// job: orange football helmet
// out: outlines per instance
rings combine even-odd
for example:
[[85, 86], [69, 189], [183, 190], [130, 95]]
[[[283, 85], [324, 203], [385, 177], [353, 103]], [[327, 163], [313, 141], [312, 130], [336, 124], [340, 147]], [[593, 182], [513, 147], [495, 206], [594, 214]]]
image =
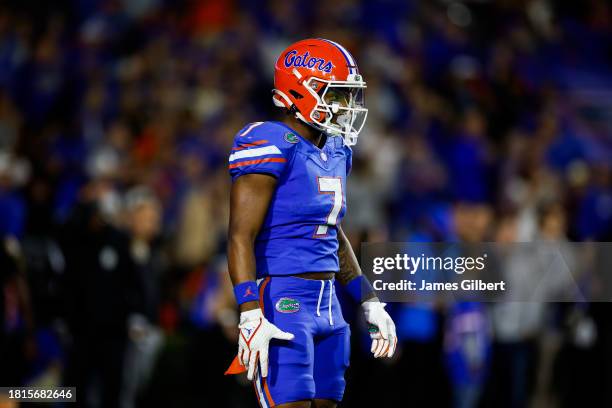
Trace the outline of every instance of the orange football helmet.
[[359, 72], [355, 60], [345, 48], [335, 42], [323, 39], [306, 39], [293, 44], [281, 53], [275, 64], [273, 99], [274, 105], [287, 109], [303, 122], [332, 136], [341, 136], [348, 146], [354, 145], [367, 117], [367, 110], [364, 104], [364, 91], [366, 84]]

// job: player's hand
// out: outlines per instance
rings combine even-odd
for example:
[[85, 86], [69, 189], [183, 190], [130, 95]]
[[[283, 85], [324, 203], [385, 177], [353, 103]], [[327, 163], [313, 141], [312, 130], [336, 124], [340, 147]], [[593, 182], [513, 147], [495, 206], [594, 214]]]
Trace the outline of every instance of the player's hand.
[[367, 301], [362, 304], [365, 314], [365, 318], [369, 326], [368, 330], [372, 341], [371, 351], [375, 358], [384, 357], [392, 357], [395, 352], [397, 344], [396, 328], [394, 322], [384, 308], [387, 305], [378, 301]]
[[261, 309], [258, 308], [241, 313], [239, 327], [240, 331], [239, 338], [239, 342], [238, 357], [241, 363], [247, 370], [247, 379], [252, 380], [256, 377], [258, 362], [261, 368], [262, 377], [267, 377], [268, 371], [268, 353], [269, 343], [272, 339], [291, 340], [295, 337], [293, 334], [282, 331], [263, 316]]

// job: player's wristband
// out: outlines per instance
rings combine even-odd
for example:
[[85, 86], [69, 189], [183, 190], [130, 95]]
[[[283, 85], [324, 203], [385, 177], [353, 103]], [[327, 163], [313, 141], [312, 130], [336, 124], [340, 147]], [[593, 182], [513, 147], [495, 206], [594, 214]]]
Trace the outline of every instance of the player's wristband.
[[350, 281], [345, 287], [345, 288], [349, 294], [356, 302], [361, 303], [375, 295], [375, 292], [372, 286], [368, 280], [364, 275], [359, 275], [359, 276]]
[[234, 287], [234, 292], [236, 300], [239, 305], [251, 301], [259, 301], [259, 296], [258, 289], [257, 285], [255, 281], [248, 281], [239, 284]]

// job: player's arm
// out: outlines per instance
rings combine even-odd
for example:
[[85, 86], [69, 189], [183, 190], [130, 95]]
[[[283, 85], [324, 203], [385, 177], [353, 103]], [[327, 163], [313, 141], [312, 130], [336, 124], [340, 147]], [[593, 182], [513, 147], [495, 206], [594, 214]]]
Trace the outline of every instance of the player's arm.
[[[340, 226], [338, 228], [338, 241], [339, 245], [338, 254], [340, 266], [340, 270], [336, 277], [341, 284], [346, 285], [354, 279], [362, 275], [361, 269], [357, 260], [356, 256], [348, 239]], [[365, 298], [361, 300], [363, 302], [372, 299], [377, 299], [374, 290], [368, 293], [364, 293]]]
[[353, 299], [361, 304], [364, 310], [366, 320], [370, 325], [369, 329], [372, 340], [371, 350], [375, 357], [392, 357], [395, 351], [397, 344], [396, 330], [392, 319], [384, 309], [385, 303], [381, 303], [377, 297], [375, 292], [368, 280], [363, 274], [349, 240], [348, 239], [339, 225], [338, 227], [338, 244], [339, 242], [338, 254], [340, 270], [337, 276], [338, 281], [344, 286]]
[[272, 338], [287, 340], [293, 339], [293, 335], [282, 331], [268, 321], [264, 316], [259, 306], [259, 295], [256, 281], [256, 266], [254, 250], [255, 239], [263, 223], [276, 187], [276, 179], [268, 175], [260, 174], [246, 174], [237, 178], [232, 185], [230, 196], [230, 219], [228, 243], [228, 262], [230, 277], [234, 286], [234, 292], [241, 311], [239, 327], [240, 331], [239, 338], [238, 361], [248, 370], [247, 376], [249, 380], [254, 380], [259, 362], [263, 378], [267, 376], [268, 363], [268, 345]]
[[[271, 199], [276, 187], [277, 180], [273, 177], [262, 174], [247, 174], [238, 178], [232, 185], [230, 196], [230, 214], [228, 244], [228, 259], [230, 279], [235, 287], [248, 282], [254, 282], [256, 278], [256, 265], [254, 251], [254, 245], [256, 237], [264, 221]], [[257, 299], [241, 302], [240, 294], [237, 294], [240, 312], [260, 308]], [[257, 291], [252, 291], [255, 298]]]

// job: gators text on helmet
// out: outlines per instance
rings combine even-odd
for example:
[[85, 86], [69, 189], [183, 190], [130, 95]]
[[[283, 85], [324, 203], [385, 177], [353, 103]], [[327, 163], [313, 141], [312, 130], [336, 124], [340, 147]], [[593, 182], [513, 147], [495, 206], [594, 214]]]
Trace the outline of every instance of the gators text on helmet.
[[364, 105], [364, 91], [366, 84], [359, 72], [353, 56], [340, 44], [324, 39], [306, 39], [293, 44], [281, 53], [275, 64], [273, 99], [275, 105], [287, 109], [303, 122], [332, 136], [341, 136], [348, 146], [354, 145], [367, 117], [367, 110]]

